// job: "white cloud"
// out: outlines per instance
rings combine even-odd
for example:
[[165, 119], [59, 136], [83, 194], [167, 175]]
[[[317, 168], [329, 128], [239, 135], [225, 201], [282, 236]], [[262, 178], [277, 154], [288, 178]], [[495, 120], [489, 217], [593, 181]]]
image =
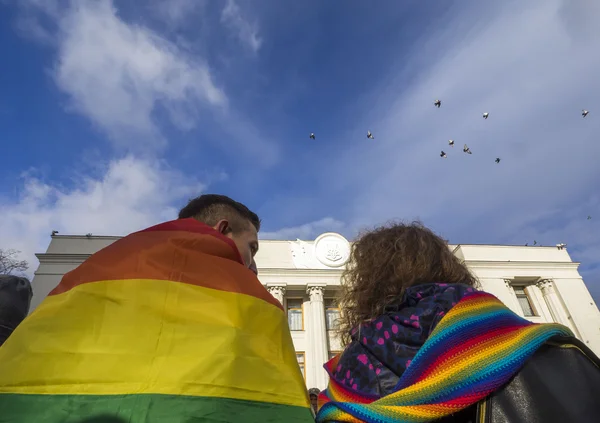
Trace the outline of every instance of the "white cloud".
[[[52, 20], [58, 29], [54, 34], [58, 55], [53, 74], [58, 87], [69, 96], [69, 108], [85, 116], [110, 136], [116, 146], [138, 151], [161, 148], [165, 143], [159, 128], [157, 114], [164, 109], [173, 124], [183, 130], [189, 130], [197, 125], [200, 112], [204, 107], [223, 107], [227, 105], [227, 98], [224, 92], [215, 85], [208, 66], [199, 57], [194, 57], [148, 28], [124, 22], [110, 0], [88, 2], [72, 2], [68, 8], [59, 9], [54, 2], [45, 3], [38, 0], [28, 0], [21, 25], [31, 30], [30, 37], [49, 38], [48, 30], [41, 26], [40, 19]], [[38, 16], [32, 15], [34, 10], [38, 12]]]
[[12, 248], [22, 251], [21, 257], [30, 262], [30, 274], [37, 268], [37, 260], [33, 254], [46, 250], [52, 229], [69, 234], [124, 235], [160, 222], [177, 218], [178, 209], [172, 203], [184, 204], [190, 198], [200, 194], [206, 187], [200, 182], [189, 178], [157, 161], [149, 161], [127, 157], [109, 162], [103, 174], [96, 178], [87, 176], [75, 182], [74, 188], [66, 188], [53, 184], [49, 184], [33, 176], [31, 172], [25, 173], [20, 195], [15, 199], [0, 198], [0, 234], [0, 249]]
[[252, 23], [243, 17], [240, 9], [235, 0], [227, 0], [227, 3], [223, 9], [221, 15], [221, 22], [225, 24], [239, 39], [244, 44], [255, 53], [259, 50], [262, 44], [262, 39], [258, 34], [258, 28], [256, 23]]
[[155, 15], [160, 19], [172, 27], [176, 27], [180, 26], [193, 16], [198, 9], [204, 9], [207, 4], [205, 0], [151, 0], [150, 6]]
[[18, 32], [24, 37], [42, 44], [54, 45], [55, 40], [51, 32], [45, 27], [42, 24], [35, 16], [29, 15], [21, 15], [16, 18], [15, 25]]
[[283, 228], [272, 232], [260, 232], [259, 235], [260, 239], [267, 240], [296, 240], [294, 239], [310, 240], [315, 238], [320, 234], [326, 232], [337, 232], [342, 231], [345, 227], [344, 223], [331, 217], [326, 217], [316, 221], [307, 223], [299, 226]]
[[200, 104], [221, 105], [226, 104], [226, 96], [213, 83], [208, 67], [196, 59], [189, 58], [175, 46], [146, 28], [126, 24], [116, 15], [116, 11], [109, 1], [84, 3], [77, 6], [61, 21], [62, 39], [56, 71], [56, 83], [71, 96], [75, 108], [105, 129], [117, 140], [139, 140], [138, 136], [146, 136], [150, 140], [159, 138], [153, 114], [158, 105], [165, 107], [171, 115], [172, 122], [187, 130], [194, 125], [193, 119]]
[[[21, 34], [56, 48], [57, 55], [52, 73], [57, 85], [67, 96], [66, 108], [84, 116], [108, 135], [118, 150], [153, 156], [168, 144], [164, 133], [167, 120], [177, 128], [186, 131], [201, 127], [222, 130], [230, 143], [255, 160], [259, 166], [270, 166], [279, 160], [279, 141], [256, 127], [213, 80], [211, 70], [202, 57], [197, 54], [188, 40], [180, 38], [175, 43], [147, 27], [123, 21], [110, 0], [101, 0], [90, 2], [23, 0], [19, 5], [19, 13], [15, 22]], [[205, 1], [168, 0], [163, 2], [153, 1], [147, 5], [155, 13], [161, 13], [163, 20], [175, 26], [183, 23], [183, 19], [198, 16], [204, 19]], [[240, 34], [249, 34], [253, 46], [257, 47], [261, 44], [254, 27], [243, 20], [236, 4], [232, 2], [223, 16], [230, 29], [241, 30]], [[218, 142], [222, 140], [208, 136], [209, 141]]]
[[15, 28], [20, 35], [24, 37], [42, 44], [51, 45], [55, 45], [56, 41], [54, 33], [56, 29], [50, 22], [59, 19], [59, 3], [55, 0], [21, 0], [18, 4], [19, 8], [19, 12], [16, 16], [14, 22]]
[[[590, 237], [587, 214], [600, 215], [600, 205], [590, 199], [598, 191], [600, 146], [596, 137], [600, 130], [600, 106], [595, 88], [600, 69], [600, 28], [600, 4], [590, 1], [550, 0], [535, 2], [510, 1], [497, 4], [481, 3], [449, 14], [411, 47], [412, 55], [400, 57], [390, 70], [390, 75], [365, 102], [364, 114], [352, 131], [341, 135], [340, 141], [363, 136], [369, 128], [376, 138], [367, 145], [349, 146], [334, 163], [314, 162], [320, 167], [327, 166], [337, 177], [328, 187], [346, 194], [350, 209], [348, 223], [353, 227], [380, 222], [396, 217], [408, 219], [418, 217], [454, 242], [525, 243], [533, 237], [546, 237], [545, 245], [566, 242], [576, 261], [580, 256], [584, 265], [598, 262], [599, 237]], [[549, 232], [543, 225], [549, 219], [563, 227], [559, 231]], [[465, 142], [474, 153], [468, 156], [461, 151]], [[443, 101], [440, 110], [432, 105], [437, 97]], [[583, 107], [591, 111], [584, 120], [580, 112]], [[438, 157], [442, 149], [448, 154], [447, 160]], [[488, 121], [481, 118], [484, 111], [491, 113]], [[454, 148], [448, 146], [447, 139], [455, 139]], [[501, 157], [501, 164], [494, 164], [495, 157]]]

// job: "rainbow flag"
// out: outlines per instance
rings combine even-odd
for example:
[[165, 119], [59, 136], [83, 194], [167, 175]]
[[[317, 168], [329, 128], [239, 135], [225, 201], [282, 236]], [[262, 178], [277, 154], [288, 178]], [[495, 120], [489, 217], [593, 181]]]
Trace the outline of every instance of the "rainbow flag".
[[313, 422], [304, 380], [297, 363], [295, 352], [283, 309], [244, 265], [234, 242], [192, 218], [164, 223], [125, 237], [93, 255], [76, 269], [66, 274], [58, 285], [41, 304], [16, 330], [0, 349], [0, 423], [74, 423], [109, 422], [113, 423], [272, 422]]
[[[423, 423], [437, 420], [473, 405], [506, 384], [522, 367], [541, 345], [553, 337], [573, 337], [572, 331], [560, 324], [534, 324], [515, 314], [493, 295], [483, 292], [474, 292], [465, 296], [445, 315], [415, 356], [395, 387], [395, 392], [382, 398], [370, 397], [349, 389], [331, 378], [327, 389], [319, 394], [317, 422], [386, 423]], [[337, 355], [324, 366], [331, 376], [341, 356]]]

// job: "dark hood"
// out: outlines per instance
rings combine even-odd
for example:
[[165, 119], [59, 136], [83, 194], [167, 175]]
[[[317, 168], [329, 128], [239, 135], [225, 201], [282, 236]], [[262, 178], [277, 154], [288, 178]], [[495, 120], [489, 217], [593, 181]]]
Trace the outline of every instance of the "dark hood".
[[407, 289], [400, 304], [388, 307], [385, 314], [370, 322], [365, 323], [352, 331], [352, 341], [343, 352], [337, 367], [330, 376], [340, 383], [364, 395], [380, 397], [390, 394], [415, 355], [438, 323], [451, 308], [466, 294], [475, 290], [467, 285], [458, 284], [430, 283], [414, 286]]
[[0, 275], [0, 346], [7, 339], [17, 326], [21, 323], [28, 313], [32, 296], [32, 290], [30, 282], [26, 278], [9, 275]]

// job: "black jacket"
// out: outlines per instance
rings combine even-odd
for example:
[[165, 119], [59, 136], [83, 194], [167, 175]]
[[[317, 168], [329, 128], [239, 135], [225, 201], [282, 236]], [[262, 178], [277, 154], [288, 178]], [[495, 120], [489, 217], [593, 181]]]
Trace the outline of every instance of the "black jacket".
[[2, 345], [14, 330], [23, 320], [27, 315], [29, 311], [32, 294], [32, 288], [30, 283], [26, 278], [9, 275], [0, 275], [0, 345]]
[[600, 422], [600, 359], [580, 341], [573, 338], [554, 338], [536, 352], [515, 377], [504, 387], [476, 405], [452, 416], [439, 420], [439, 423], [587, 423]]

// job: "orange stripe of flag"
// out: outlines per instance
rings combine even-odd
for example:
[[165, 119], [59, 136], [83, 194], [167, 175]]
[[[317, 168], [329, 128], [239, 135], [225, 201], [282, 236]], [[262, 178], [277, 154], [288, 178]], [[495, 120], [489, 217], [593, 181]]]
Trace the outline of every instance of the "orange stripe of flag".
[[146, 229], [142, 230], [136, 233], [163, 231], [181, 231], [198, 233], [212, 235], [230, 245], [230, 247], [234, 250], [238, 262], [243, 263], [243, 260], [233, 240], [223, 235], [213, 228], [193, 218], [187, 218], [185, 219], [180, 219], [162, 223]]
[[49, 295], [57, 295], [68, 291], [82, 284], [100, 281], [121, 281], [129, 279], [144, 279], [165, 280], [190, 284], [218, 290], [254, 296], [282, 309], [282, 305], [266, 290], [251, 271], [243, 265], [235, 243], [208, 226], [192, 219], [169, 222], [126, 236], [94, 254], [74, 270], [65, 274], [59, 284]]

